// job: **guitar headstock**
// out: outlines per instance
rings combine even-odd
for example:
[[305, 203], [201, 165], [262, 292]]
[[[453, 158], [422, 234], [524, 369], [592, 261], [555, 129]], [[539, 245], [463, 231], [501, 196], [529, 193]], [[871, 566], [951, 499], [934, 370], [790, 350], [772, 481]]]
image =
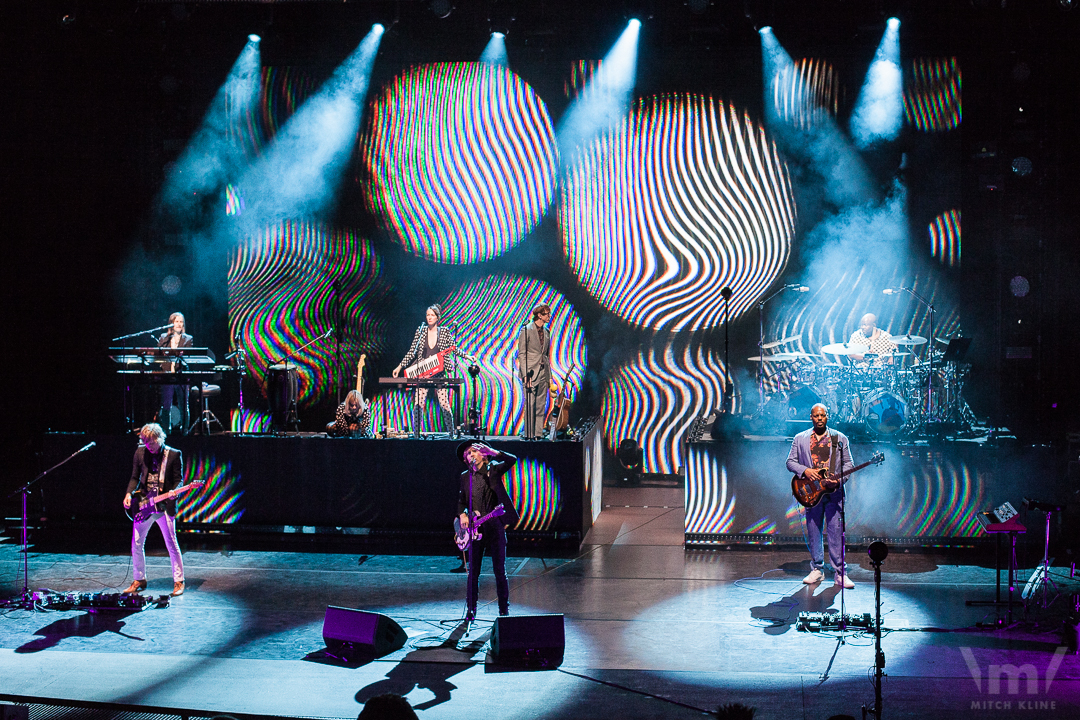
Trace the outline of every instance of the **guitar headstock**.
[[874, 454], [870, 460], [872, 464], [878, 465], [884, 462], [885, 458], [884, 452], [880, 451]]

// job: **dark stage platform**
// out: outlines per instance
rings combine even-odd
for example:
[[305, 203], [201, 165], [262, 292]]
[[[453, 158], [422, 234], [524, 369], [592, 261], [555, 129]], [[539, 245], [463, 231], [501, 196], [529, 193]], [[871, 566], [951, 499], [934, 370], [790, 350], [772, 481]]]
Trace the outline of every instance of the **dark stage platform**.
[[[380, 540], [402, 545], [438, 545], [451, 548], [452, 520], [456, 512], [459, 473], [465, 468], [455, 454], [459, 440], [365, 439], [336, 439], [317, 436], [252, 436], [223, 434], [211, 436], [169, 437], [168, 443], [184, 452], [186, 482], [201, 480], [207, 484], [180, 501], [181, 530], [244, 533], [293, 533], [338, 536], [358, 542]], [[577, 549], [600, 509], [603, 471], [599, 431], [594, 428], [579, 441], [527, 442], [516, 439], [493, 439], [488, 442], [520, 458], [506, 481], [522, 519], [511, 533], [512, 541]], [[130, 525], [121, 505], [136, 444], [134, 436], [55, 434], [45, 435], [44, 463], [47, 468], [92, 440], [97, 445], [39, 481], [40, 493], [33, 494], [33, 517], [44, 517], [48, 531], [85, 526], [126, 528]]]

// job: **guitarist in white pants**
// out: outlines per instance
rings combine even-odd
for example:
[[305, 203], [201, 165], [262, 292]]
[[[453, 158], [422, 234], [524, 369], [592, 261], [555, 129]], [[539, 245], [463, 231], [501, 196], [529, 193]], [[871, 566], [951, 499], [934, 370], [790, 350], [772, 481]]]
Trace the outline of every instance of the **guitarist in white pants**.
[[471, 623], [475, 619], [479, 586], [479, 578], [485, 546], [490, 552], [495, 577], [500, 616], [509, 615], [509, 587], [505, 569], [506, 551], [506, 526], [516, 524], [519, 518], [502, 478], [518, 460], [515, 455], [498, 451], [483, 443], [467, 441], [458, 446], [457, 455], [469, 468], [461, 473], [458, 506], [460, 527], [471, 530], [472, 519], [491, 513], [501, 503], [506, 514], [486, 520], [479, 528], [483, 536], [468, 547], [468, 578], [466, 595], [467, 607], [466, 621]]
[[[132, 474], [123, 503], [125, 510], [132, 507], [132, 493], [140, 490], [145, 498], [173, 490], [179, 486], [183, 477], [183, 463], [181, 451], [163, 445], [167, 435], [159, 424], [151, 423], [142, 427], [139, 433], [140, 443], [134, 454]], [[172, 596], [183, 595], [185, 585], [183, 563], [175, 528], [176, 500], [170, 499], [159, 502], [158, 510], [143, 520], [136, 519], [133, 525], [132, 554], [134, 580], [124, 593], [131, 594], [140, 592], [147, 588], [144, 545], [150, 527], [156, 523], [163, 534], [170, 559], [174, 584]]]
[[[788, 470], [798, 476], [816, 482], [822, 480], [822, 473], [826, 470], [831, 474], [838, 474], [843, 471], [851, 471], [854, 466], [847, 436], [836, 430], [829, 431], [827, 407], [819, 402], [811, 408], [812, 428], [795, 435], [787, 462]], [[805, 510], [808, 548], [811, 555], [812, 572], [802, 581], [809, 585], [819, 583], [824, 577], [823, 523], [828, 537], [829, 557], [835, 576], [835, 584], [851, 589], [855, 584], [848, 578], [844, 564], [843, 534], [841, 511], [844, 500], [844, 490], [839, 480], [824, 479], [822, 486], [827, 491], [816, 505]]]

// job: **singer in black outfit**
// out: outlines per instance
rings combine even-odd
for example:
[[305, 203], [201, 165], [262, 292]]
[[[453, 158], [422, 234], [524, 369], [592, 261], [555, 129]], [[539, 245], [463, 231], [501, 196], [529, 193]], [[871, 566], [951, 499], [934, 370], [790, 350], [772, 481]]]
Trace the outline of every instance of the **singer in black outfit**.
[[[173, 426], [171, 419], [171, 409], [175, 403], [179, 408], [180, 414], [179, 428], [187, 428], [189, 419], [188, 404], [189, 386], [185, 384], [161, 385], [161, 409], [159, 415], [160, 424], [171, 433]], [[193, 336], [185, 333], [185, 319], [183, 313], [175, 312], [168, 317], [172, 327], [160, 337], [157, 344], [158, 348], [180, 348], [193, 346]], [[161, 369], [165, 372], [175, 372], [181, 370], [182, 364], [166, 360], [162, 365]]]
[[483, 537], [471, 545], [468, 551], [467, 619], [470, 623], [475, 617], [479, 587], [479, 578], [485, 546], [490, 553], [495, 577], [500, 616], [509, 615], [509, 587], [505, 569], [506, 551], [506, 527], [517, 524], [519, 517], [502, 478], [518, 460], [515, 455], [498, 451], [483, 443], [468, 441], [460, 444], [457, 449], [458, 456], [469, 468], [461, 474], [458, 503], [459, 522], [463, 528], [468, 528], [471, 520], [489, 513], [501, 503], [506, 513], [500, 517], [489, 519], [479, 527]]

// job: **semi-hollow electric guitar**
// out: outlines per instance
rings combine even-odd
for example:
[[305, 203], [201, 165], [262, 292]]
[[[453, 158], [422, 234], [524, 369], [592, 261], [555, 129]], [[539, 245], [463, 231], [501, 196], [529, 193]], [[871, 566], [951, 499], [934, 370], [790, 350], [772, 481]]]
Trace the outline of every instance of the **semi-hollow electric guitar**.
[[178, 497], [192, 490], [202, 487], [205, 483], [203, 480], [178, 487], [170, 491], [146, 498], [142, 491], [137, 490], [132, 493], [131, 504], [127, 510], [129, 518], [136, 522], [147, 520], [154, 512], [162, 512], [157, 507], [157, 503]]
[[504, 504], [499, 504], [490, 512], [482, 516], [476, 517], [470, 522], [468, 528], [461, 527], [459, 516], [454, 519], [455, 538], [455, 542], [458, 548], [463, 552], [467, 551], [473, 542], [480, 540], [482, 537], [479, 527], [488, 520], [499, 517], [505, 514]]
[[792, 476], [791, 486], [793, 495], [800, 504], [807, 508], [816, 506], [823, 495], [835, 490], [822, 487], [824, 480], [834, 480], [841, 481], [848, 476], [871, 465], [877, 465], [884, 462], [885, 456], [883, 452], [876, 452], [870, 460], [847, 471], [833, 474], [826, 468], [822, 469], [822, 481], [817, 481], [795, 475]]

